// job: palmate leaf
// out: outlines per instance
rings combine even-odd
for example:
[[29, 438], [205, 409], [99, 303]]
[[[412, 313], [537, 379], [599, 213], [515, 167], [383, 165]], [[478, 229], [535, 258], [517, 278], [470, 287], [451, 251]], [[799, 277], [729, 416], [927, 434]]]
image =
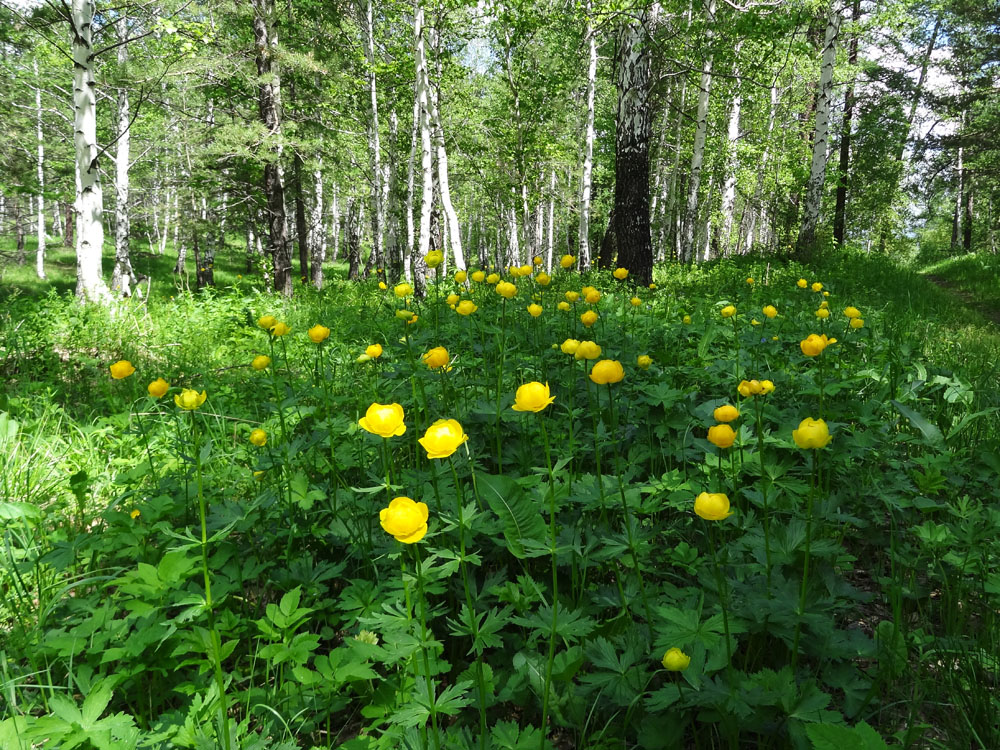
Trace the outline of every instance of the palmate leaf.
[[865, 722], [861, 722], [854, 728], [830, 724], [810, 724], [805, 727], [805, 731], [812, 744], [814, 750], [842, 750], [847, 747], [856, 750], [889, 750], [888, 746], [875, 730]]
[[[477, 485], [481, 495], [500, 519], [503, 525], [503, 532], [509, 551], [516, 557], [520, 559], [547, 554], [547, 549], [543, 548], [547, 532], [546, 526], [537, 506], [514, 480], [502, 475], [477, 474]], [[529, 553], [526, 544], [533, 549]]]
[[896, 400], [892, 400], [891, 402], [903, 416], [907, 418], [913, 426], [917, 428], [923, 435], [929, 444], [936, 446], [940, 445], [944, 442], [944, 438], [939, 428], [935, 425], [931, 423], [919, 413], [913, 410]]

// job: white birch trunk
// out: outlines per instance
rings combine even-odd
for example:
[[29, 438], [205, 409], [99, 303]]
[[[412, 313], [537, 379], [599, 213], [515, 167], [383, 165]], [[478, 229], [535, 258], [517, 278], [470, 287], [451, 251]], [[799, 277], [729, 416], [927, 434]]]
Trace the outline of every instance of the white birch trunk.
[[555, 200], [556, 184], [556, 174], [554, 168], [551, 172], [550, 183], [550, 191], [548, 211], [548, 230], [546, 260], [545, 266], [546, 272], [551, 273], [553, 265], [554, 243]]
[[597, 60], [596, 37], [591, 17], [592, 1], [588, 0], [587, 7], [587, 25], [586, 36], [589, 51], [586, 93], [586, 103], [587, 109], [584, 142], [584, 156], [581, 183], [580, 201], [579, 254], [580, 267], [585, 269], [591, 267], [591, 252], [589, 240], [592, 185], [593, 147], [595, 136], [595, 95]]
[[[683, 224], [683, 233], [681, 245], [681, 261], [686, 262], [692, 261], [696, 255], [695, 240], [699, 210], [699, 191], [707, 131], [707, 115], [712, 83], [713, 56], [709, 53], [704, 60], [701, 74], [696, 117], [696, 123], [688, 189], [688, 195]], [[709, 0], [707, 11], [710, 23], [714, 22], [716, 11], [716, 0]], [[712, 35], [710, 30], [706, 35], [710, 42]]]
[[372, 0], [366, 0], [366, 54], [368, 66], [368, 78], [370, 102], [372, 119], [369, 131], [369, 148], [372, 160], [372, 208], [373, 254], [378, 268], [384, 263], [384, 246], [383, 231], [385, 220], [383, 193], [383, 177], [381, 163], [380, 130], [375, 69], [374, 26]]
[[806, 187], [803, 211], [803, 219], [797, 243], [797, 249], [801, 252], [807, 254], [811, 252], [816, 240], [816, 231], [822, 206], [822, 201], [828, 155], [828, 139], [833, 87], [833, 76], [836, 53], [836, 42], [841, 21], [839, 11], [831, 7], [828, 17], [823, 48], [816, 107], [814, 136], [810, 174]]
[[433, 207], [433, 182], [430, 110], [430, 99], [425, 39], [424, 34], [424, 11], [419, 0], [415, 0], [414, 29], [415, 37], [416, 85], [416, 97], [418, 108], [420, 143], [422, 188], [419, 229], [419, 240], [417, 257], [411, 259], [413, 276], [418, 292], [422, 292], [425, 280], [421, 271], [424, 267], [423, 259], [429, 251], [430, 243], [431, 216]]
[[93, 68], [92, 25], [95, 12], [95, 0], [72, 0], [71, 11], [72, 52], [74, 63], [73, 91], [75, 163], [77, 175], [76, 216], [77, 297], [86, 302], [105, 302], [111, 298], [103, 278], [102, 257], [104, 238], [103, 213], [103, 197], [98, 166], [99, 149], [96, 137], [96, 85]]
[[403, 256], [403, 275], [407, 282], [412, 282], [412, 260], [415, 238], [415, 230], [413, 213], [415, 180], [415, 165], [420, 114], [419, 105], [419, 98], [415, 90], [413, 114], [411, 129], [411, 147], [407, 170], [407, 188], [405, 209], [406, 217], [406, 243]]
[[325, 246], [323, 227], [323, 177], [321, 167], [322, 161], [320, 158], [319, 165], [313, 172], [314, 194], [313, 204], [311, 208], [308, 244], [310, 255], [312, 281], [316, 289], [322, 289], [323, 283], [323, 264], [325, 260]]
[[36, 128], [37, 152], [37, 177], [39, 188], [39, 192], [37, 208], [37, 234], [36, 273], [39, 279], [46, 279], [44, 263], [46, 248], [45, 215], [44, 210], [44, 188], [45, 184], [44, 173], [44, 163], [45, 157], [42, 124], [41, 91], [37, 58], [33, 62], [33, 69], [35, 80]]
[[749, 217], [746, 229], [743, 252], [751, 252], [755, 243], [761, 241], [757, 230], [763, 223], [763, 207], [761, 203], [765, 176], [767, 172], [770, 152], [770, 143], [777, 111], [778, 97], [777, 78], [770, 88], [770, 106], [765, 139], [765, 147], [760, 159], [760, 165], [754, 194], [749, 211]]
[[[438, 94], [437, 90], [431, 90], [431, 99], [433, 131], [436, 149], [438, 172], [438, 180], [442, 205], [446, 220], [446, 231], [450, 242], [455, 265], [458, 270], [466, 270], [466, 265], [463, 249], [458, 218], [451, 197], [448, 170], [448, 159], [439, 107]], [[441, 73], [439, 65], [438, 72], [438, 80], [440, 81]]]
[[[741, 108], [740, 77], [737, 71], [735, 78], [736, 90], [734, 94], [730, 110], [728, 123], [726, 163], [721, 206], [722, 223], [720, 233], [720, 253], [724, 255], [728, 254], [730, 246], [734, 220], [738, 164], [737, 153]], [[738, 55], [741, 44], [737, 44], [734, 52]]]
[[[115, 210], [116, 219], [115, 234], [115, 262], [112, 274], [111, 290], [120, 297], [131, 297], [131, 288], [135, 281], [135, 276], [131, 265], [129, 247], [130, 228], [129, 197], [130, 123], [130, 112], [128, 92], [124, 87], [117, 90], [118, 127], [115, 158], [115, 193], [116, 197]], [[121, 43], [117, 50], [117, 59], [119, 66], [123, 66], [127, 60], [127, 44]], [[127, 33], [123, 27], [121, 34]]]
[[506, 265], [516, 264], [520, 264], [519, 234], [516, 209], [512, 205], [509, 210], [508, 219], [508, 228], [509, 254]]

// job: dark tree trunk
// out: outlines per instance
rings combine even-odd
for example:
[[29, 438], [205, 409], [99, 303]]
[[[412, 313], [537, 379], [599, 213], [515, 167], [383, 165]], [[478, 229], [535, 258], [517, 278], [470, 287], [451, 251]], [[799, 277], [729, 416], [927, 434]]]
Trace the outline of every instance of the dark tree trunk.
[[601, 251], [600, 266], [605, 267], [612, 262], [605, 254], [610, 239], [617, 251], [617, 265], [628, 269], [632, 282], [645, 285], [652, 281], [653, 254], [650, 223], [649, 153], [651, 136], [651, 105], [649, 99], [651, 80], [651, 63], [647, 25], [656, 22], [652, 13], [643, 13], [637, 22], [626, 27], [621, 35], [616, 82], [618, 90], [618, 108], [616, 116], [616, 151], [614, 205]]
[[261, 81], [258, 88], [259, 115], [275, 144], [269, 146], [264, 169], [264, 190], [267, 207], [269, 235], [268, 250], [272, 259], [275, 290], [290, 298], [293, 294], [291, 253], [287, 233], [283, 177], [280, 164], [281, 150], [277, 143], [281, 125], [279, 72], [273, 59], [274, 49], [277, 45], [276, 33], [273, 26], [274, 0], [253, 0], [254, 14], [253, 22], [256, 51], [256, 63], [258, 75]]
[[[853, 77], [845, 92], [842, 129], [839, 147], [839, 170], [836, 194], [833, 234], [836, 247], [842, 247], [844, 243], [846, 223], [846, 208], [849, 177], [850, 149], [851, 144], [853, 111], [855, 95]], [[856, 65], [858, 53], [858, 38], [856, 32], [851, 38], [848, 61], [851, 66]], [[860, 16], [860, 0], [854, 0], [852, 11], [852, 21], [857, 22]]]
[[23, 220], [20, 201], [14, 200], [14, 226], [16, 237], [16, 261], [17, 265], [24, 265], [26, 261], [25, 238], [25, 228]]

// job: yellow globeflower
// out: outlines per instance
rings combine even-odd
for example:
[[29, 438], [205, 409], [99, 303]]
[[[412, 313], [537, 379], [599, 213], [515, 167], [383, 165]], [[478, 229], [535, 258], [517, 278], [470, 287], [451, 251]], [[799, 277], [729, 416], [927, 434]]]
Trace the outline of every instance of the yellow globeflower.
[[271, 334], [276, 337], [280, 337], [285, 335], [289, 333], [292, 329], [287, 325], [283, 322], [278, 321], [270, 330]]
[[109, 366], [110, 373], [113, 379], [123, 379], [128, 377], [135, 372], [134, 366], [127, 360], [120, 360]]
[[390, 503], [388, 507], [381, 510], [379, 515], [381, 527], [399, 542], [410, 544], [420, 541], [425, 535], [428, 529], [427, 521], [429, 516], [428, 506], [422, 502], [416, 502], [408, 497], [396, 497]]
[[575, 354], [579, 347], [581, 342], [575, 339], [567, 338], [560, 346], [561, 351], [567, 355], [571, 355]]
[[520, 272], [520, 276], [525, 277], [530, 277], [533, 271], [532, 266], [527, 264], [521, 266], [519, 270]]
[[440, 419], [427, 428], [423, 437], [418, 440], [427, 452], [428, 459], [438, 459], [450, 457], [468, 438], [459, 422], [453, 419]]
[[648, 370], [652, 363], [652, 358], [647, 355], [641, 355], [637, 357], [637, 365], [640, 369], [644, 370]]
[[407, 309], [400, 309], [395, 311], [395, 318], [405, 321], [410, 321], [415, 315], [413, 312]]
[[413, 287], [408, 283], [403, 282], [395, 286], [393, 291], [396, 297], [402, 299], [407, 298], [413, 295]]
[[851, 319], [855, 319], [861, 317], [861, 313], [856, 307], [850, 306], [845, 308], [843, 312], [845, 316]]
[[534, 303], [527, 306], [527, 310], [532, 317], [538, 317], [542, 314], [543, 310], [542, 306]]
[[592, 341], [585, 340], [580, 342], [574, 353], [574, 357], [578, 360], [582, 359], [591, 360], [597, 359], [601, 355], [602, 351], [601, 347]]
[[312, 342], [318, 344], [326, 340], [330, 334], [330, 329], [324, 326], [317, 324], [317, 325], [307, 330], [307, 334]]
[[268, 356], [264, 355], [258, 355], [252, 360], [251, 365], [254, 369], [259, 371], [267, 368], [271, 364], [271, 360]]
[[257, 324], [259, 327], [265, 330], [269, 330], [271, 328], [277, 323], [277, 319], [272, 315], [265, 315], [258, 319]]
[[664, 668], [669, 671], [683, 671], [690, 665], [691, 657], [683, 652], [680, 648], [674, 647], [666, 651], [661, 661]]
[[599, 302], [601, 298], [601, 295], [599, 291], [595, 289], [590, 289], [585, 296], [585, 301], [589, 304], [595, 304]]
[[736, 437], [735, 431], [727, 424], [718, 424], [709, 428], [707, 439], [713, 444], [720, 448], [729, 448], [734, 444]]
[[444, 255], [442, 251], [438, 250], [431, 250], [424, 258], [425, 262], [430, 269], [435, 269], [444, 262]]
[[858, 317], [850, 319], [850, 327], [853, 329], [859, 329], [864, 327], [865, 322], [863, 318]]
[[446, 304], [450, 306], [456, 306], [461, 296], [455, 293], [452, 293], [447, 296], [446, 300]]
[[598, 385], [619, 383], [624, 379], [624, 371], [620, 362], [616, 360], [609, 360], [605, 359], [595, 363], [589, 375], [590, 379]]
[[560, 262], [560, 266], [564, 269], [568, 269], [574, 266], [576, 259], [573, 255], [566, 254], [561, 257]]
[[732, 317], [737, 313], [735, 305], [727, 305], [720, 310], [720, 315], [724, 318], [728, 318]]
[[747, 277], [746, 282], [747, 284], [752, 286], [755, 282], [753, 278], [751, 277]]
[[580, 297], [580, 293], [575, 291], [568, 291], [564, 294], [566, 301], [571, 303], [576, 302]]
[[423, 355], [422, 359], [429, 369], [436, 369], [447, 366], [450, 360], [450, 356], [446, 348], [441, 345], [430, 350]]
[[713, 412], [713, 416], [716, 421], [722, 423], [727, 423], [736, 420], [740, 415], [739, 411], [736, 407], [726, 404], [716, 408]]
[[803, 289], [807, 288], [808, 284], [808, 282], [805, 278], [801, 278], [796, 282], [798, 287]]
[[833, 439], [824, 420], [820, 419], [815, 420], [810, 418], [806, 418], [800, 422], [798, 429], [792, 431], [792, 436], [794, 441], [799, 448], [806, 449], [822, 449]]
[[200, 394], [194, 390], [184, 388], [181, 393], [174, 396], [175, 405], [181, 409], [190, 410], [194, 410], [200, 407], [205, 401], [207, 396], [204, 390]]
[[465, 316], [471, 315], [479, 308], [475, 303], [470, 300], [461, 300], [455, 308], [458, 314]]
[[692, 320], [690, 315], [684, 315], [682, 319], [682, 323], [686, 325], [687, 325], [691, 324]]
[[464, 270], [457, 271], [454, 276], [455, 283], [463, 284], [467, 280], [468, 276], [467, 272]]
[[380, 343], [376, 343], [366, 347], [365, 353], [369, 358], [374, 359], [380, 357], [383, 353], [383, 348]]
[[762, 308], [762, 311], [767, 318], [772, 319], [777, 316], [778, 312], [774, 305], [767, 305]]
[[748, 398], [753, 396], [762, 394], [763, 390], [762, 384], [757, 380], [755, 379], [750, 381], [742, 380], [738, 386], [737, 389], [741, 396]]
[[154, 398], [160, 398], [168, 392], [169, 384], [161, 377], [147, 385], [147, 390], [150, 396]]
[[638, 307], [642, 304], [642, 300], [638, 297], [632, 297], [630, 300], [630, 304], [634, 307]]
[[472, 273], [471, 277], [473, 281], [477, 283], [483, 283], [486, 279], [486, 274], [481, 270], [477, 270]]
[[650, 283], [647, 287], [651, 290], [655, 290], [657, 289], [657, 285], [654, 283]]
[[537, 255], [533, 257], [532, 262], [535, 266], [538, 266], [542, 264], [543, 260], [541, 256]]
[[517, 287], [512, 283], [503, 281], [496, 284], [496, 292], [506, 299], [512, 299], [517, 293]]
[[823, 284], [819, 282], [814, 282], [811, 286], [811, 290], [814, 292], [820, 292], [823, 288]]
[[598, 314], [592, 310], [588, 310], [580, 316], [581, 321], [585, 327], [591, 327], [598, 319]]
[[569, 303], [565, 301], [560, 301], [557, 306], [558, 310], [566, 312], [571, 310], [571, 307]]
[[262, 447], [267, 443], [267, 434], [265, 430], [259, 428], [252, 430], [249, 436], [249, 441], [253, 446]]
[[820, 308], [815, 311], [815, 316], [820, 319], [825, 319], [829, 317], [830, 313], [828, 309], [824, 308]]
[[820, 304], [820, 309], [829, 309], [829, 303], [827, 300], [823, 300]]
[[760, 383], [761, 391], [761, 395], [767, 395], [775, 390], [775, 386], [773, 382], [769, 380], [761, 380]]
[[629, 273], [628, 269], [620, 267], [614, 270], [612, 275], [619, 280], [623, 280], [627, 278]]
[[819, 356], [829, 345], [837, 342], [836, 338], [828, 338], [826, 334], [819, 335], [811, 333], [808, 337], [800, 342], [800, 348], [804, 355], [811, 357]]
[[713, 521], [720, 521], [725, 519], [732, 515], [730, 508], [730, 502], [728, 496], [723, 493], [710, 493], [702, 492], [696, 497], [694, 505], [694, 512], [700, 517], [706, 520]]
[[550, 275], [544, 272], [539, 272], [535, 278], [536, 283], [542, 286], [548, 286], [551, 281]]
[[383, 291], [388, 289], [388, 288], [387, 284], [383, 281], [379, 281], [378, 286], [379, 289]]
[[402, 406], [396, 403], [386, 405], [374, 403], [366, 410], [366, 415], [359, 420], [359, 426], [365, 430], [371, 433], [387, 439], [394, 436], [400, 436], [407, 430], [404, 421], [404, 412]]
[[525, 412], [529, 411], [537, 413], [543, 410], [554, 401], [554, 397], [550, 395], [550, 389], [548, 383], [543, 384], [537, 381], [527, 383], [518, 387], [515, 396], [515, 402], [511, 409], [518, 411]]
[[755, 318], [754, 318], [752, 319], [751, 320], [751, 325], [753, 326], [757, 326], [761, 325], [761, 322], [759, 321]]

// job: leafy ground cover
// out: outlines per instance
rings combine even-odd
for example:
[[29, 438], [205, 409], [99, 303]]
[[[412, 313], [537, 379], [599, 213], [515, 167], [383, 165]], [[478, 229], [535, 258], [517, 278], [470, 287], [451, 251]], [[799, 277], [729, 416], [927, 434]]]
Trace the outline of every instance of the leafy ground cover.
[[997, 747], [1000, 743], [997, 673], [998, 535], [998, 330], [950, 294], [884, 259], [847, 254], [807, 268], [752, 259], [658, 269], [655, 289], [635, 288], [608, 273], [502, 274], [438, 279], [426, 301], [372, 281], [301, 290], [293, 303], [278, 301], [235, 273], [218, 291], [161, 294], [113, 311], [79, 307], [64, 296], [9, 293], [0, 317], [0, 451], [6, 459], [0, 472], [2, 747], [379, 748]]

